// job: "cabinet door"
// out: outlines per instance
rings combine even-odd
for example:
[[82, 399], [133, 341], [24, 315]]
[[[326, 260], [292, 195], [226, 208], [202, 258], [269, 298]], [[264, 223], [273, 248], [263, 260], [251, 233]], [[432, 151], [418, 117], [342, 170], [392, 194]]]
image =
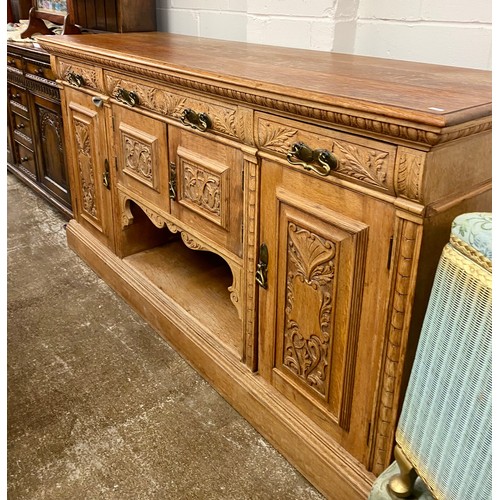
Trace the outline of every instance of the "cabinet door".
[[110, 183], [110, 173], [107, 146], [107, 140], [104, 107], [93, 105], [92, 96], [84, 92], [66, 87], [63, 93], [63, 107], [66, 113], [65, 132], [69, 148], [67, 152], [74, 215], [76, 220], [107, 246], [113, 248], [113, 225]]
[[314, 174], [310, 174], [263, 159], [261, 179], [261, 242], [267, 246], [268, 253], [267, 288], [260, 291], [259, 350], [259, 371], [277, 389], [362, 463], [368, 463], [370, 423], [377, 380], [377, 355], [380, 351], [389, 290], [388, 260], [394, 215], [390, 204], [341, 187]]
[[171, 208], [172, 215], [190, 226], [217, 245], [220, 245], [240, 257], [242, 256], [243, 190], [242, 180], [243, 176], [243, 152], [228, 145], [217, 141], [208, 136], [204, 136], [169, 125], [170, 180], [175, 186]]
[[118, 164], [117, 175], [117, 184], [126, 190], [138, 196], [139, 201], [143, 200], [164, 211], [169, 212], [170, 208], [168, 173], [167, 128], [166, 124], [160, 121], [119, 105], [112, 105], [112, 110], [114, 122], [114, 146]]
[[38, 131], [37, 136], [40, 140], [36, 146], [38, 149], [38, 179], [52, 195], [69, 208], [71, 203], [65, 160], [63, 123], [60, 104], [50, 101], [39, 96], [33, 96], [33, 106], [37, 123]]

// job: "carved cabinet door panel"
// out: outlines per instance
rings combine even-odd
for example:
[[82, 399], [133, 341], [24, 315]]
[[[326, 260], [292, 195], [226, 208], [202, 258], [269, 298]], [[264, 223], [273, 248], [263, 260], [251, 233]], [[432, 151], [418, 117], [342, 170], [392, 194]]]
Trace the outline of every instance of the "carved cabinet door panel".
[[63, 123], [60, 104], [49, 100], [39, 96], [33, 95], [34, 116], [36, 117], [38, 132], [37, 137], [41, 138], [36, 147], [39, 148], [38, 157], [40, 160], [37, 165], [38, 169], [38, 179], [52, 194], [56, 198], [68, 207], [71, 207], [71, 203], [68, 179], [65, 158]]
[[108, 154], [104, 108], [93, 103], [92, 96], [84, 92], [65, 87], [62, 97], [63, 107], [66, 113], [66, 118], [64, 122], [68, 148], [67, 152], [69, 173], [72, 190], [72, 201], [75, 219], [106, 245], [113, 250], [113, 223], [111, 197], [111, 172]]
[[169, 171], [172, 190], [171, 214], [188, 224], [217, 244], [221, 245], [239, 257], [242, 257], [243, 187], [243, 153], [237, 149], [215, 140], [207, 135], [206, 137], [178, 127], [169, 126]]
[[389, 271], [387, 267], [394, 216], [391, 205], [328, 182], [316, 174], [310, 174], [263, 159], [261, 178], [261, 242], [267, 246], [268, 253], [267, 288], [260, 291], [259, 354], [259, 372], [310, 418], [360, 461], [366, 464], [369, 459], [370, 426], [377, 383], [378, 357], [381, 348], [389, 293]]
[[145, 201], [166, 212], [170, 211], [168, 171], [167, 128], [165, 123], [116, 104], [112, 105], [115, 154], [117, 158], [117, 183], [118, 187], [136, 201]]

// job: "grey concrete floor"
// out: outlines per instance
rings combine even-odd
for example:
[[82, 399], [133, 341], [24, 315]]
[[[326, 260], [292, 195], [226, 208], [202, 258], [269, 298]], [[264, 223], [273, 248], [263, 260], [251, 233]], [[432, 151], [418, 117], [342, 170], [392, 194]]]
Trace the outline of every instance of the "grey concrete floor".
[[8, 328], [7, 473], [9, 499], [118, 499], [318, 499], [323, 497], [175, 352], [66, 246], [63, 218], [45, 202], [8, 173], [7, 324]]

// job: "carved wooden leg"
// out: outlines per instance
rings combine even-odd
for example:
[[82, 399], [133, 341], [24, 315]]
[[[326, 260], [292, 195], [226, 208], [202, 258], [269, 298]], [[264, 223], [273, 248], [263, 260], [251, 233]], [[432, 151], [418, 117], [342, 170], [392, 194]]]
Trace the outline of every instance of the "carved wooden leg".
[[396, 445], [394, 452], [395, 458], [400, 470], [400, 473], [392, 477], [389, 483], [389, 489], [397, 498], [405, 498], [411, 495], [413, 491], [413, 488], [417, 475], [415, 470], [404, 454], [399, 445]]

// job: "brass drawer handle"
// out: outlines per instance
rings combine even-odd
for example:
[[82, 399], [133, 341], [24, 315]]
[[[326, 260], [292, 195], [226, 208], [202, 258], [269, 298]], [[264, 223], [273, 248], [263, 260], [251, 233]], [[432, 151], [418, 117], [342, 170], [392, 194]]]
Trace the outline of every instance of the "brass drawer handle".
[[122, 88], [118, 88], [115, 95], [115, 98], [121, 102], [125, 103], [129, 106], [134, 107], [138, 105], [139, 103], [139, 99], [138, 95], [134, 92], [132, 91], [128, 91]]
[[21, 158], [21, 162], [24, 162], [22, 163], [29, 161], [29, 157], [27, 156], [25, 156]]
[[76, 73], [72, 72], [68, 72], [67, 76], [66, 77], [68, 82], [72, 85], [76, 87], [82, 87], [84, 84], [84, 78], [80, 75]]
[[20, 123], [16, 125], [16, 128], [19, 129], [19, 130], [24, 128], [25, 126], [25, 124], [21, 123]]
[[35, 74], [40, 75], [44, 75], [44, 71], [43, 68], [37, 68], [34, 72]]
[[337, 160], [333, 154], [327, 150], [323, 149], [317, 149], [313, 150], [303, 143], [299, 142], [293, 144], [291, 149], [287, 155], [287, 159], [290, 164], [302, 166], [305, 170], [309, 171], [311, 170], [322, 176], [328, 176], [331, 172], [337, 168]]
[[183, 124], [199, 130], [204, 132], [211, 127], [211, 121], [206, 113], [197, 113], [190, 108], [186, 108], [183, 112], [180, 119]]
[[18, 99], [22, 96], [18, 93], [14, 93], [16, 94], [12, 94], [12, 98]]
[[7, 64], [13, 66], [17, 65], [16, 64], [16, 60], [15, 59], [12, 59], [8, 60]]

